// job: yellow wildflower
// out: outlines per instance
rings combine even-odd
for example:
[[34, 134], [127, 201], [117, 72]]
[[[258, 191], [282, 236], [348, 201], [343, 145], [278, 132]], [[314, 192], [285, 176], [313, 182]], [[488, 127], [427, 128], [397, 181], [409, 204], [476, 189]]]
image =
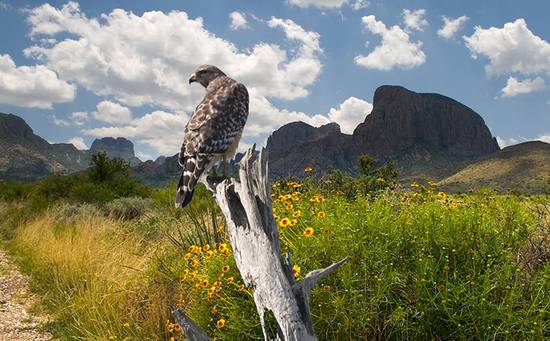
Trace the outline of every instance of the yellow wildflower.
[[233, 283], [234, 279], [233, 277], [228, 277], [226, 280], [228, 284], [229, 284]]
[[420, 186], [418, 183], [414, 182], [409, 185], [414, 188], [419, 188]]
[[301, 211], [299, 210], [298, 210], [294, 212], [294, 217], [296, 218], [300, 218], [302, 215]]
[[313, 168], [311, 167], [306, 167], [304, 170], [304, 172], [309, 173], [313, 172]]
[[210, 250], [210, 246], [209, 244], [205, 244], [202, 248], [203, 251], [206, 252]]
[[211, 305], [210, 311], [212, 314], [216, 314], [218, 313], [218, 309], [217, 308], [214, 304], [212, 307]]
[[308, 227], [304, 230], [303, 235], [306, 237], [311, 237], [313, 235], [314, 231], [314, 229], [310, 227]]
[[319, 211], [318, 213], [318, 217], [323, 218], [327, 215], [326, 214], [324, 211]]
[[227, 322], [223, 319], [219, 319], [216, 323], [217, 328], [219, 328], [220, 329], [225, 327], [226, 323]]
[[226, 254], [230, 252], [230, 250], [227, 245], [226, 243], [220, 243], [217, 247], [218, 251], [222, 253]]
[[279, 226], [281, 227], [285, 227], [289, 225], [290, 223], [290, 219], [289, 219], [285, 217], [286, 218], [281, 219], [279, 222]]
[[285, 206], [285, 207], [287, 210], [291, 210], [293, 208], [293, 204], [290, 202], [288, 202]]
[[191, 266], [192, 268], [196, 268], [198, 266], [199, 262], [198, 260], [194, 259], [191, 261]]
[[222, 271], [224, 272], [228, 272], [230, 270], [230, 266], [229, 265], [225, 265], [222, 267]]
[[445, 201], [447, 197], [446, 193], [444, 192], [438, 192], [438, 198], [441, 200]]
[[208, 287], [209, 283], [209, 280], [207, 279], [203, 279], [201, 283], [203, 287]]
[[299, 266], [295, 265], [294, 264], [292, 270], [295, 277], [299, 277], [301, 270], [301, 268]]
[[127, 322], [123, 324], [124, 327], [129, 328], [130, 326], [131, 325]]
[[297, 219], [291, 219], [289, 223], [289, 226], [295, 226], [297, 223]]

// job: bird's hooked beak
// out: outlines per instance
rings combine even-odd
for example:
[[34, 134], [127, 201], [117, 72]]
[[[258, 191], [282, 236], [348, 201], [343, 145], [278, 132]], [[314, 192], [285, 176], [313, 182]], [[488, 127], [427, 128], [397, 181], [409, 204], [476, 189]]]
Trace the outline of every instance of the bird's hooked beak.
[[189, 80], [189, 84], [190, 84], [197, 81], [196, 76], [196, 75], [194, 72]]

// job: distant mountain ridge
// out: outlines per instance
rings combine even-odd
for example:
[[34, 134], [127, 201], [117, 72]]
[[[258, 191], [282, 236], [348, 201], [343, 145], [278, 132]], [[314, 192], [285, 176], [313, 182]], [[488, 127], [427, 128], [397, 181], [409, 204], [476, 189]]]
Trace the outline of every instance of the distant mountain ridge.
[[[524, 143], [501, 150], [481, 116], [466, 106], [448, 97], [437, 94], [420, 94], [398, 86], [381, 86], [375, 91], [372, 110], [350, 135], [342, 133], [337, 122], [315, 127], [302, 122], [288, 123], [272, 133], [266, 142], [269, 153], [270, 178], [279, 178], [291, 176], [303, 177], [305, 167], [313, 167], [317, 174], [336, 168], [352, 174], [357, 172], [358, 157], [366, 153], [383, 162], [395, 160], [403, 182], [432, 179], [438, 180], [442, 189], [453, 191], [465, 191], [481, 187], [491, 187], [501, 191], [516, 189], [530, 193], [547, 193], [550, 186], [550, 144], [539, 142]], [[181, 171], [177, 154], [172, 156], [161, 156], [154, 161], [141, 162], [135, 155], [133, 143], [127, 139], [108, 137], [94, 140], [89, 150], [78, 150], [71, 144], [51, 144], [33, 132], [23, 119], [14, 114], [0, 114], [0, 146], [5, 152], [0, 155], [0, 179], [34, 180], [53, 172], [72, 172], [87, 169], [92, 152], [104, 151], [111, 157], [120, 157], [132, 163], [134, 176], [152, 185], [162, 185], [176, 181]], [[233, 163], [234, 170], [242, 154], [237, 154]]]
[[[34, 133], [31, 127], [18, 115], [0, 113], [0, 147], [4, 151], [0, 155], [0, 179], [28, 181], [36, 180], [51, 173], [82, 171], [89, 166], [91, 155], [101, 149], [105, 150], [110, 157], [121, 157], [130, 162], [136, 164], [140, 162], [134, 154], [132, 141], [122, 138], [116, 139], [113, 146], [110, 145], [111, 140], [97, 140], [92, 143], [101, 146], [92, 150], [79, 150], [71, 143], [56, 143], [52, 144]], [[117, 148], [121, 144], [126, 147], [118, 153]]]
[[410, 173], [429, 168], [446, 166], [457, 162], [474, 160], [499, 150], [498, 145], [480, 115], [464, 105], [450, 98], [437, 94], [420, 94], [399, 86], [381, 86], [375, 92], [372, 110], [350, 135], [342, 134], [336, 122], [316, 129], [302, 122], [290, 123], [276, 130], [268, 139], [267, 148], [270, 152], [270, 169], [275, 177], [290, 175], [301, 176], [305, 167], [312, 167], [322, 172], [332, 168], [337, 168], [353, 173], [357, 168], [357, 160], [360, 155], [367, 154], [382, 162], [395, 160], [401, 173]]

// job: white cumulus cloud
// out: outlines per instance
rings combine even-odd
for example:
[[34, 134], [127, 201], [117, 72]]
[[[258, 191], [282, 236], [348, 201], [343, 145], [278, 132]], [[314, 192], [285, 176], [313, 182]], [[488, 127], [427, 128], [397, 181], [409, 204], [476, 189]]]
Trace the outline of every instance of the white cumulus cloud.
[[442, 15], [443, 25], [437, 32], [439, 36], [445, 39], [450, 39], [454, 37], [456, 33], [463, 29], [464, 25], [470, 18], [464, 15], [454, 19]]
[[402, 14], [403, 18], [405, 24], [408, 29], [422, 31], [429, 25], [427, 20], [425, 19], [426, 11], [425, 9], [421, 9], [415, 10], [404, 9]]
[[249, 28], [246, 18], [246, 14], [235, 11], [231, 13], [230, 12], [229, 17], [231, 21], [230, 24], [230, 28], [233, 30], [245, 29]]
[[[308, 96], [310, 89], [322, 71], [320, 39], [319, 33], [307, 30], [292, 20], [273, 17], [264, 22], [270, 27], [281, 32], [282, 37], [293, 44], [287, 49], [273, 43], [259, 42], [249, 48], [240, 50], [231, 42], [221, 38], [208, 31], [202, 18], [191, 18], [184, 11], [172, 11], [168, 13], [153, 11], [139, 15], [120, 9], [116, 9], [97, 18], [88, 18], [75, 1], [58, 8], [47, 4], [28, 10], [28, 20], [34, 44], [25, 50], [26, 56], [42, 61], [62, 78], [73, 82], [100, 96], [106, 96], [113, 100], [88, 115], [108, 123], [108, 126], [85, 130], [86, 134], [92, 136], [124, 136], [146, 144], [162, 154], [178, 152], [183, 135], [183, 127], [189, 115], [204, 95], [204, 88], [194, 84], [190, 86], [187, 80], [198, 64], [215, 64], [231, 77], [246, 85], [251, 95], [250, 112], [245, 137], [262, 137], [273, 129], [296, 119], [312, 122], [328, 122], [328, 118], [320, 115], [310, 117], [305, 113], [277, 108], [270, 102], [271, 98], [291, 100]], [[153, 112], [142, 117], [132, 117], [131, 107], [151, 105]], [[159, 125], [154, 129], [143, 126], [153, 118], [159, 118]], [[74, 122], [86, 122], [85, 117], [72, 117]], [[176, 136], [165, 142], [164, 136]], [[160, 124], [167, 121], [171, 124]]]
[[532, 79], [519, 80], [514, 77], [510, 76], [507, 81], [506, 85], [501, 91], [501, 97], [513, 97], [521, 94], [525, 94], [541, 90], [545, 88], [545, 83], [543, 79], [539, 77]]
[[366, 116], [372, 111], [373, 105], [361, 99], [354, 97], [349, 97], [336, 108], [331, 108], [328, 114], [329, 119], [334, 122], [336, 122], [340, 125], [342, 132], [349, 134], [353, 133], [358, 124], [364, 121]]
[[105, 100], [98, 103], [96, 107], [97, 111], [93, 113], [93, 117], [98, 120], [104, 122], [117, 124], [118, 123], [129, 123], [132, 119], [132, 115], [130, 109], [117, 103]]
[[513, 22], [506, 23], [502, 28], [492, 27], [487, 29], [477, 26], [474, 33], [470, 36], [464, 36], [463, 38], [473, 57], [484, 56], [489, 59], [489, 63], [485, 68], [488, 75], [498, 75], [514, 73], [514, 72], [529, 75], [545, 73], [550, 75], [550, 43], [537, 36], [530, 31], [524, 19], [518, 19]]
[[76, 148], [80, 150], [84, 150], [87, 149], [85, 142], [82, 137], [74, 137], [72, 138], [67, 142], [73, 144]]
[[208, 63], [216, 65], [236, 79], [251, 87], [261, 90], [262, 95], [290, 100], [309, 95], [307, 88], [313, 83], [320, 71], [321, 64], [318, 55], [302, 53], [305, 49], [299, 49], [295, 55], [274, 44], [261, 42], [249, 49], [240, 51], [230, 42], [216, 36], [205, 28], [202, 18], [191, 19], [184, 11], [160, 12], [146, 12], [139, 16], [121, 9], [115, 9], [111, 13], [102, 15], [101, 20], [94, 18], [88, 19], [76, 3], [71, 2], [58, 9], [48, 4], [32, 9], [28, 20], [31, 25], [31, 37], [52, 36], [61, 39], [53, 44], [36, 44], [25, 50], [26, 55], [44, 61], [64, 79], [75, 81], [98, 95], [113, 96], [117, 101], [130, 106], [139, 106], [145, 104], [157, 105], [172, 110], [192, 110], [200, 99], [202, 92], [198, 87], [190, 87], [186, 81], [197, 65]]
[[421, 65], [425, 62], [426, 58], [425, 53], [421, 50], [422, 44], [420, 41], [411, 43], [409, 34], [397, 25], [387, 28], [385, 24], [381, 21], [377, 21], [374, 15], [372, 15], [362, 17], [362, 23], [369, 31], [382, 37], [381, 45], [377, 46], [369, 55], [359, 55], [355, 57], [355, 63], [366, 68], [388, 71], [395, 68], [408, 69]]
[[26, 66], [17, 66], [10, 56], [0, 54], [0, 103], [23, 107], [52, 108], [53, 103], [58, 103], [69, 102], [74, 99], [76, 90], [74, 86], [58, 78], [56, 73], [44, 65]]

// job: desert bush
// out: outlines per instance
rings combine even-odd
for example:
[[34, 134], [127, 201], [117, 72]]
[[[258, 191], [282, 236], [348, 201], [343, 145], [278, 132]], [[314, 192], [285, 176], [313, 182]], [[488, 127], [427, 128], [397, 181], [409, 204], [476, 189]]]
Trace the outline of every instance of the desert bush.
[[108, 215], [116, 219], [120, 219], [127, 220], [135, 219], [141, 217], [152, 210], [152, 199], [147, 198], [135, 197], [122, 197], [124, 198], [119, 198], [107, 203], [105, 206], [105, 210]]
[[101, 212], [95, 205], [84, 203], [85, 204], [71, 203], [63, 203], [58, 206], [54, 208], [52, 208], [52, 212], [56, 212], [59, 219], [60, 220], [82, 219], [82, 217], [94, 217], [101, 214]]
[[27, 198], [31, 191], [33, 185], [29, 183], [25, 183], [14, 181], [7, 182], [0, 182], [0, 200], [9, 201], [18, 201], [27, 199]]
[[62, 174], [52, 174], [40, 180], [31, 186], [27, 197], [30, 203], [43, 208], [54, 205], [60, 201], [102, 204], [106, 203], [118, 198], [131, 196], [138, 197], [149, 197], [151, 190], [130, 176], [130, 165], [119, 159], [109, 159], [103, 154], [97, 154], [92, 157], [90, 168], [87, 172], [66, 175]]

